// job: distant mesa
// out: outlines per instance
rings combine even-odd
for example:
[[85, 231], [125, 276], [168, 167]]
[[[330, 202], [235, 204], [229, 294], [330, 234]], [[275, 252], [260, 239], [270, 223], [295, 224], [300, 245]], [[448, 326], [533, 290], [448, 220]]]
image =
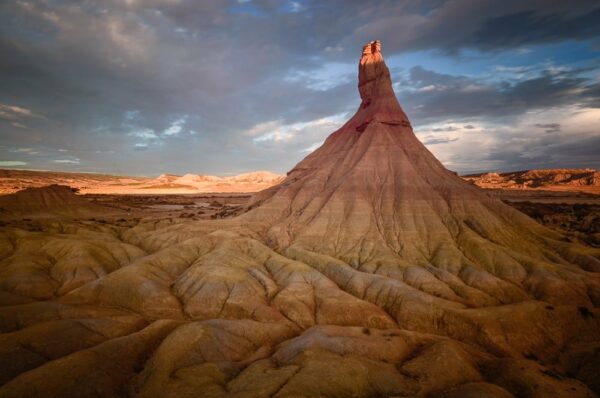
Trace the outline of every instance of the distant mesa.
[[265, 171], [257, 171], [226, 177], [220, 177], [209, 175], [186, 174], [182, 176], [170, 175], [162, 175], [155, 181], [149, 181], [143, 188], [147, 190], [155, 188], [165, 182], [178, 185], [197, 192], [256, 192], [270, 187], [282, 181], [283, 177], [277, 174]]

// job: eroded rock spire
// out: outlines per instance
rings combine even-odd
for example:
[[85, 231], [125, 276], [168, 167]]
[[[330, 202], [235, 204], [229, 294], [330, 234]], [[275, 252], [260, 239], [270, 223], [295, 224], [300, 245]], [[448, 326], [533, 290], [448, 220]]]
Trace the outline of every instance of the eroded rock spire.
[[391, 80], [388, 68], [385, 64], [381, 51], [381, 41], [373, 41], [363, 46], [362, 56], [359, 63], [359, 82], [358, 86], [364, 108], [369, 105], [373, 98], [381, 94], [389, 94], [391, 90]]
[[363, 47], [362, 54], [359, 64], [359, 79], [358, 88], [362, 102], [359, 111], [356, 116], [357, 118], [370, 120], [374, 119], [381, 120], [403, 120], [408, 121], [397, 100], [393, 88], [390, 73], [385, 63], [381, 50], [381, 43], [378, 39], [370, 42]]

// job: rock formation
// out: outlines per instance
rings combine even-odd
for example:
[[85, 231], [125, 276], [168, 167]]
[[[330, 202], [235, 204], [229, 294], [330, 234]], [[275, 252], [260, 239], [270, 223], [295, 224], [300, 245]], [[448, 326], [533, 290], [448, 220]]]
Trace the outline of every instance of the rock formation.
[[144, 221], [133, 227], [96, 227], [71, 221], [49, 225], [43, 233], [13, 229], [2, 231], [0, 245], [0, 327], [0, 397], [308, 397], [387, 396], [410, 397], [592, 397], [599, 393], [600, 329], [600, 251], [565, 239], [447, 171], [415, 137], [409, 122], [395, 97], [379, 41], [365, 45], [359, 66], [359, 90], [362, 101], [357, 113], [321, 146], [292, 169], [282, 183], [256, 195], [247, 212], [235, 218], [209, 221], [168, 222]]
[[495, 173], [472, 174], [463, 176], [465, 180], [470, 181], [483, 188], [526, 189], [547, 189], [552, 190], [585, 188], [583, 190], [591, 192], [600, 193], [600, 172], [593, 169], [543, 169], [539, 170], [528, 170], [511, 172]]
[[35, 216], [52, 216], [50, 217], [65, 216], [70, 217], [77, 216], [79, 217], [92, 216], [99, 213], [106, 213], [109, 209], [93, 204], [75, 194], [74, 190], [69, 186], [53, 184], [42, 188], [29, 188], [19, 191], [12, 195], [4, 196], [0, 196], [0, 214]]

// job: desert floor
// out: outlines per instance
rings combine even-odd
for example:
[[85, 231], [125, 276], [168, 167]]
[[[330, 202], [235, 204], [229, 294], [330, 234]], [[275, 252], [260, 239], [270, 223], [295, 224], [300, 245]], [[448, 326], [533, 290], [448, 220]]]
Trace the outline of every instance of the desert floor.
[[[171, 222], [186, 219], [195, 220], [228, 218], [239, 214], [252, 197], [252, 193], [205, 193], [201, 194], [159, 194], [136, 195], [124, 194], [86, 194], [81, 196], [90, 202], [125, 211], [111, 215], [101, 214], [97, 217], [89, 217], [80, 221], [121, 226], [132, 226], [143, 220], [151, 220]], [[581, 192], [579, 187], [575, 187], [570, 190], [512, 189], [487, 189], [489, 193], [548, 227], [568, 235], [575, 236], [591, 245], [600, 247], [600, 194]], [[40, 229], [39, 221], [28, 217], [3, 216], [0, 209], [0, 226], [8, 226], [27, 229]]]

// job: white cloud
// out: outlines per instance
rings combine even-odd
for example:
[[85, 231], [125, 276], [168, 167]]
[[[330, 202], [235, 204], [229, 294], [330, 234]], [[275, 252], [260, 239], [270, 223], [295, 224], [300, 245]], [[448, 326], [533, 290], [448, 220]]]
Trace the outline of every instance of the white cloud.
[[30, 155], [35, 155], [40, 154], [40, 151], [35, 148], [25, 147], [26, 148], [21, 148], [11, 149], [10, 152], [17, 153], [24, 153]]
[[468, 84], [460, 89], [460, 92], [470, 93], [475, 92], [484, 92], [489, 90], [489, 87], [485, 85], [481, 84]]
[[257, 143], [268, 141], [280, 142], [289, 140], [294, 137], [293, 133], [285, 131], [279, 129], [262, 135], [253, 139], [254, 142]]
[[0, 161], [0, 167], [5, 167], [22, 166], [27, 164], [27, 162], [19, 161], [5, 160], [7, 161], [1, 160]]
[[344, 48], [343, 47], [338, 45], [339, 46], [327, 46], [324, 50], [325, 52], [330, 53], [339, 53], [343, 52]]
[[72, 159], [57, 159], [53, 160], [54, 163], [65, 164], [80, 164], [80, 159], [76, 158]]
[[141, 128], [143, 129], [138, 129], [130, 132], [129, 135], [138, 138], [146, 140], [155, 140], [159, 139], [159, 137], [154, 131], [154, 130], [147, 128]]
[[35, 148], [18, 148], [11, 150], [11, 152], [24, 153], [30, 152], [35, 150], [33, 149]]
[[0, 118], [11, 120], [16, 120], [24, 118], [30, 118], [36, 116], [31, 110], [26, 108], [12, 105], [0, 104]]
[[[441, 88], [439, 88], [435, 85], [429, 85], [422, 87], [418, 89], [418, 91], [423, 92], [429, 92], [438, 90]], [[443, 87], [442, 88], [443, 90]]]
[[179, 118], [172, 123], [168, 128], [163, 131], [163, 135], [168, 136], [172, 136], [177, 135], [181, 133], [186, 123], [187, 117], [184, 116]]
[[523, 48], [518, 48], [516, 51], [517, 54], [527, 54], [532, 52], [532, 50], [528, 48], [525, 48], [521, 47]]
[[318, 142], [314, 143], [308, 147], [305, 148], [300, 151], [301, 152], [307, 153], [311, 153], [322, 145], [322, 142]]
[[130, 110], [125, 112], [125, 119], [129, 121], [131, 121], [138, 118], [140, 115], [140, 111], [138, 110]]
[[[334, 115], [328, 117], [316, 119], [311, 121], [289, 124], [281, 124], [281, 122], [273, 121], [259, 124], [244, 133], [244, 135], [252, 137], [253, 142], [257, 144], [264, 143], [283, 143], [290, 142], [299, 138], [306, 138], [310, 137], [316, 132], [320, 135], [326, 136], [342, 124], [345, 113]], [[314, 142], [314, 139], [310, 141]]]
[[242, 135], [253, 137], [259, 136], [269, 132], [270, 131], [279, 127], [280, 125], [280, 121], [274, 120], [260, 123], [245, 131]]
[[291, 12], [299, 12], [303, 10], [303, 8], [302, 4], [299, 3], [301, 2], [294, 1], [290, 1], [289, 4], [289, 8]]

